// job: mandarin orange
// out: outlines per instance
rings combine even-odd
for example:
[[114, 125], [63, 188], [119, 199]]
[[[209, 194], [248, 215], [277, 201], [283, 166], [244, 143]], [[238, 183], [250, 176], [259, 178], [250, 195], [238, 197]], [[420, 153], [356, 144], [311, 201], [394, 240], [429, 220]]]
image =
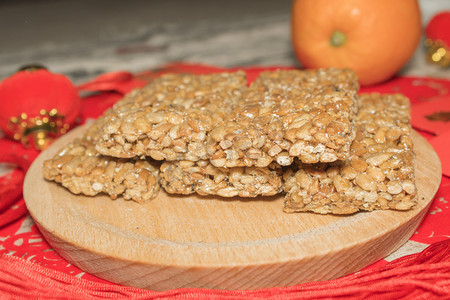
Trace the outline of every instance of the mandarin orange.
[[411, 57], [418, 45], [421, 34], [421, 20], [420, 11], [417, 0], [294, 0], [292, 9], [291, 22], [291, 29], [292, 43], [297, 57], [303, 66], [307, 68], [334, 67], [345, 67], [354, 69], [357, 74], [362, 85], [370, 85], [387, 80], [397, 73]]

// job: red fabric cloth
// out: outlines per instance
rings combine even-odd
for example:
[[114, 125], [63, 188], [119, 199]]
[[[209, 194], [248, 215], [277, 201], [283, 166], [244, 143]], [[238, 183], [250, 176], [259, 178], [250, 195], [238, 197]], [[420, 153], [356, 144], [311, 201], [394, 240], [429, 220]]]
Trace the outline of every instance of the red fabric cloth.
[[[130, 297], [144, 299], [166, 297], [195, 298], [310, 298], [323, 299], [332, 297], [349, 299], [376, 298], [391, 299], [401, 297], [409, 299], [450, 297], [449, 289], [450, 285], [450, 211], [448, 202], [450, 197], [450, 178], [444, 176], [437, 194], [426, 217], [417, 232], [410, 238], [410, 242], [429, 247], [421, 253], [403, 257], [393, 261], [382, 260], [358, 273], [329, 281], [303, 284], [292, 287], [267, 289], [250, 291], [232, 291], [189, 289], [181, 289], [160, 293], [116, 285], [86, 273], [61, 258], [46, 242], [27, 213], [22, 194], [22, 187], [24, 175], [30, 164], [39, 153], [34, 150], [25, 149], [21, 144], [2, 138], [0, 142], [0, 162], [9, 162], [19, 165], [12, 172], [0, 178], [0, 256], [0, 295], [4, 294], [11, 298], [61, 298], [88, 299]], [[103, 75], [78, 87], [80, 91], [95, 92], [83, 99], [80, 119], [82, 124], [89, 118], [95, 118], [121, 98], [123, 94], [136, 87], [140, 87], [165, 72], [190, 72], [198, 74], [225, 71], [221, 68], [201, 65], [193, 65], [180, 63], [135, 75], [125, 72], [114, 72]], [[397, 77], [388, 82], [375, 86], [362, 88], [360, 92], [402, 93], [409, 97], [413, 105], [422, 104], [440, 97], [450, 95], [450, 80], [410, 77]], [[245, 69], [250, 81], [254, 80], [262, 70], [279, 68], [254, 67]], [[421, 132], [429, 140], [435, 138], [432, 134]], [[231, 71], [236, 69], [225, 69]]]
[[98, 283], [68, 275], [13, 256], [0, 256], [0, 290], [17, 299], [37, 298], [54, 299], [113, 299], [122, 298], [145, 299], [163, 298], [202, 299], [252, 299], [256, 298], [283, 299], [289, 298], [302, 299], [328, 299], [332, 298], [353, 299], [425, 299], [435, 299], [448, 297], [450, 293], [450, 240], [446, 240], [430, 246], [421, 253], [405, 256], [383, 266], [364, 270], [338, 279], [320, 282], [307, 283], [291, 287], [235, 291], [199, 289], [180, 289], [158, 292], [104, 283]]

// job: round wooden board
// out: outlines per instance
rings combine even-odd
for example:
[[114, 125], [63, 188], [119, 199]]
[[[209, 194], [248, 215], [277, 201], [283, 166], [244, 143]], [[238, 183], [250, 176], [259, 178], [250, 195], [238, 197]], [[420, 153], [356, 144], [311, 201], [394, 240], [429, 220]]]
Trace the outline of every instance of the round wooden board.
[[418, 206], [409, 211], [378, 211], [358, 213], [348, 216], [319, 215], [311, 213], [286, 214], [282, 212], [282, 196], [253, 199], [226, 198], [191, 196], [172, 196], [161, 191], [156, 199], [144, 205], [122, 199], [112, 200], [106, 196], [87, 197], [71, 193], [56, 183], [46, 181], [42, 175], [42, 163], [75, 137], [80, 136], [85, 128], [81, 127], [62, 137], [36, 159], [27, 174], [24, 185], [24, 196], [28, 209], [46, 239], [62, 257], [87, 272], [116, 283], [156, 290], [163, 290], [186, 287], [229, 289], [251, 289], [267, 287], [295, 285], [302, 282], [332, 279], [358, 270], [388, 255], [407, 241], [422, 220], [440, 184], [441, 168], [439, 158], [426, 140], [417, 133], [413, 136], [417, 158], [417, 185], [419, 196]]

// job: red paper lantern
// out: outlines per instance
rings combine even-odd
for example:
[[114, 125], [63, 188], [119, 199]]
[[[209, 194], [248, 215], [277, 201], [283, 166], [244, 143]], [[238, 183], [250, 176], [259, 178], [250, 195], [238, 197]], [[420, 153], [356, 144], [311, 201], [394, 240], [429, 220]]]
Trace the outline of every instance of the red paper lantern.
[[39, 66], [23, 68], [13, 75], [7, 78], [0, 83], [0, 128], [5, 132], [6, 136], [20, 141], [27, 146], [34, 147], [39, 150], [46, 148], [53, 139], [69, 130], [74, 124], [79, 114], [81, 102], [79, 94], [77, 90], [70, 80], [64, 75], [52, 73], [45, 69]]
[[443, 67], [450, 67], [450, 11], [445, 11], [447, 12], [442, 12], [436, 15], [431, 19], [426, 28], [426, 37], [425, 44], [427, 48], [427, 58], [429, 62], [437, 64]]

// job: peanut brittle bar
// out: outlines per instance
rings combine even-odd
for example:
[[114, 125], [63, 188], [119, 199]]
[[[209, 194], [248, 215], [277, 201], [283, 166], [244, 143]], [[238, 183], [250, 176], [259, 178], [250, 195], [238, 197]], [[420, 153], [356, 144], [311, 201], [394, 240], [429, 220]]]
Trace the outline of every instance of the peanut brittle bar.
[[412, 148], [409, 104], [409, 100], [401, 95], [390, 95], [367, 94], [359, 96], [359, 109], [356, 120], [357, 132], [355, 140], [351, 146], [351, 155], [348, 161], [329, 164], [299, 164], [299, 170], [287, 178], [284, 188], [286, 192], [284, 211], [289, 212], [311, 211], [318, 213], [349, 214], [360, 210], [371, 211], [375, 209], [386, 209], [407, 210], [416, 204], [417, 200], [415, 182], [415, 155]]
[[356, 75], [352, 70], [330, 69], [302, 71], [298, 70], [281, 70], [273, 72], [263, 72], [243, 95], [224, 120], [218, 123], [208, 136], [207, 141], [207, 152], [213, 165], [217, 167], [225, 167], [248, 166], [265, 167], [274, 161], [283, 166], [291, 165], [295, 157], [306, 163], [327, 162], [348, 159], [350, 147], [355, 135], [353, 122], [356, 112], [356, 94], [359, 88]]
[[236, 196], [245, 197], [270, 196], [283, 192], [283, 174], [282, 167], [274, 163], [267, 167], [247, 167], [219, 168], [215, 167], [208, 161], [203, 160], [196, 162], [187, 161], [171, 162], [164, 162], [160, 167], [161, 185], [168, 193], [175, 194], [186, 194], [197, 193], [201, 195], [218, 195], [224, 197], [232, 197]]
[[215, 123], [222, 119], [232, 105], [240, 96], [247, 83], [244, 71], [230, 73], [223, 73], [204, 75], [182, 74], [167, 74], [156, 79], [144, 89], [136, 90], [117, 103], [112, 110], [105, 114], [104, 121], [101, 125], [101, 136], [96, 148], [102, 154], [117, 157], [149, 156], [156, 160], [188, 160], [195, 161], [208, 159], [205, 147], [206, 134], [213, 129]]
[[148, 201], [156, 196], [160, 188], [158, 167], [151, 160], [127, 159], [120, 159], [101, 155], [95, 149], [95, 145], [98, 140], [98, 125], [102, 120], [100, 119], [93, 124], [82, 138], [78, 138], [62, 149], [52, 159], [44, 161], [43, 174], [46, 179], [60, 183], [74, 194], [81, 194], [92, 196], [102, 193], [108, 194], [113, 200], [122, 194], [125, 200], [131, 199], [139, 203]]
[[324, 70], [304, 71], [295, 70], [285, 71], [265, 72], [247, 89], [244, 72], [213, 74], [209, 75], [169, 74], [155, 80], [147, 87], [129, 95], [115, 105], [112, 111], [105, 115], [105, 121], [101, 127], [101, 138], [96, 148], [102, 154], [119, 157], [149, 156], [157, 160], [182, 161], [210, 160], [215, 167], [234, 167], [247, 166], [266, 167], [273, 161], [285, 166], [291, 164], [295, 156], [306, 162], [328, 162], [348, 158], [351, 141], [355, 138], [353, 120], [356, 110], [355, 95], [358, 89], [357, 78], [353, 70], [325, 69]]

